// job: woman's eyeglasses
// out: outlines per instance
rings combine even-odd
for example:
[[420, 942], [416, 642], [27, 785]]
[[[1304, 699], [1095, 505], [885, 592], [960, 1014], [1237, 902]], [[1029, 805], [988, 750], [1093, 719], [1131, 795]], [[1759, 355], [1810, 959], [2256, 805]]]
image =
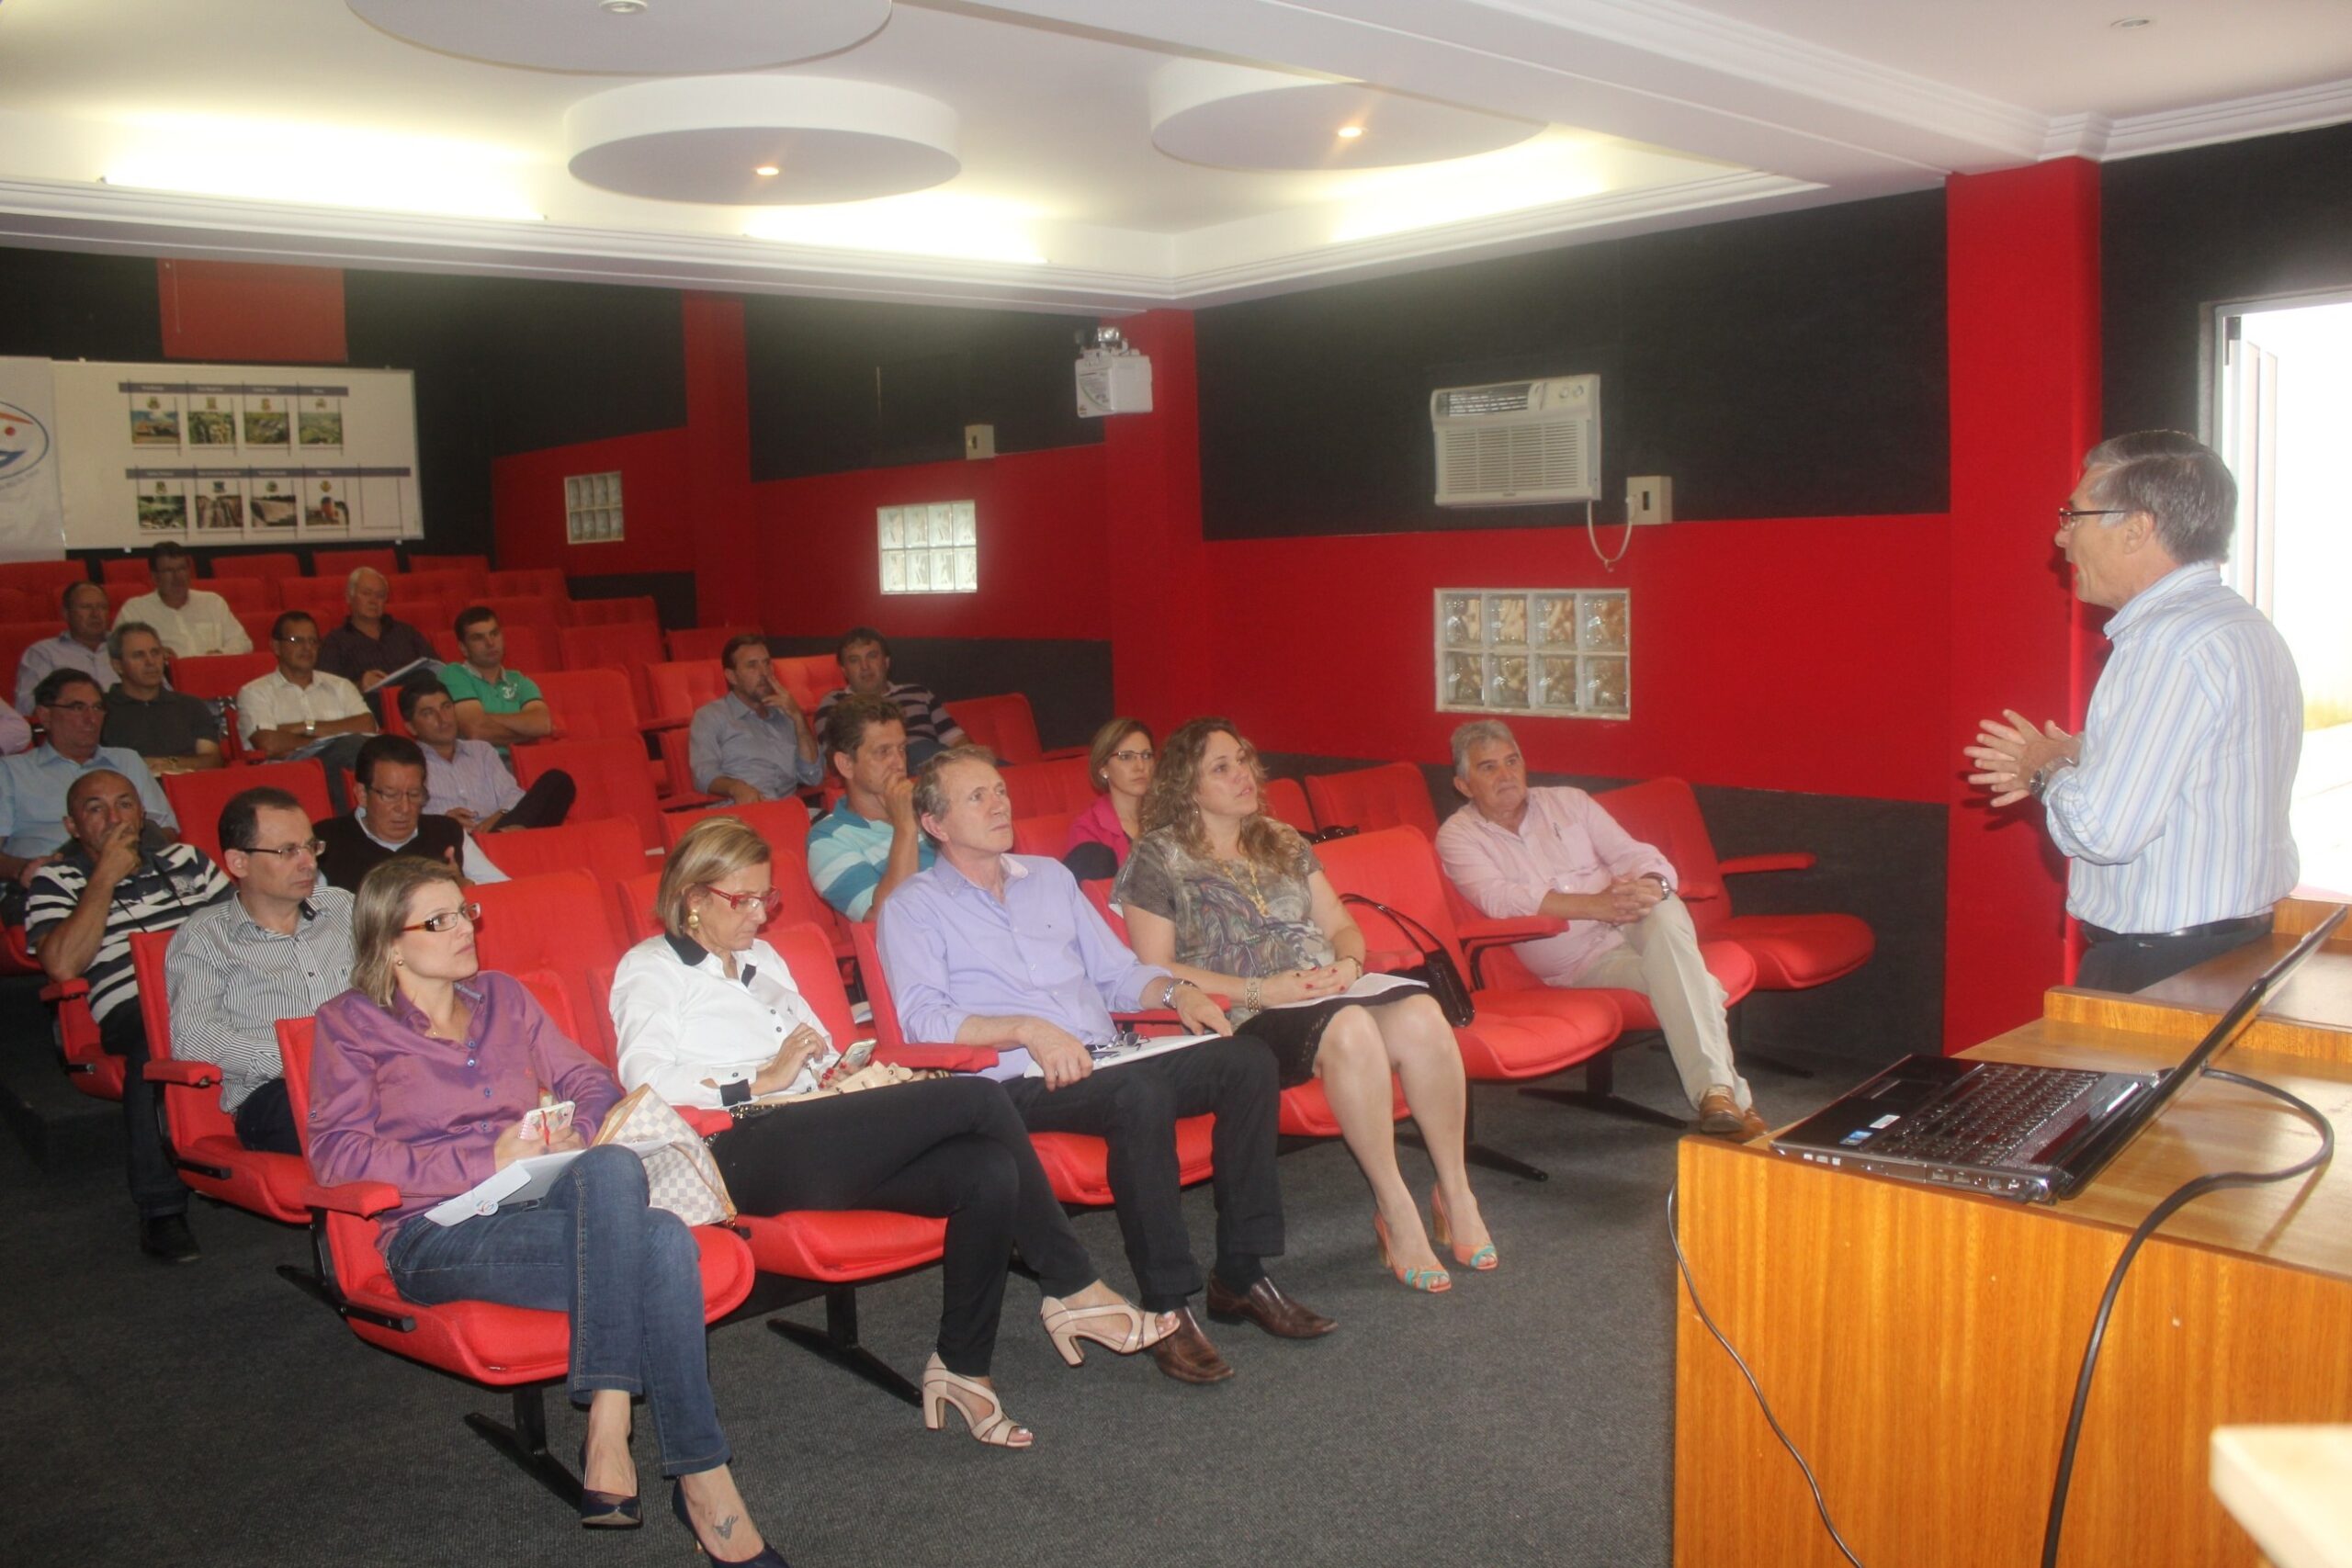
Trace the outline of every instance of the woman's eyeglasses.
[[290, 863], [295, 857], [307, 853], [315, 859], [322, 853], [327, 846], [323, 840], [314, 838], [275, 847], [256, 847], [244, 851], [248, 855], [269, 855], [277, 857], [282, 862]]
[[786, 897], [781, 890], [774, 889], [759, 892], [731, 893], [706, 884], [703, 889], [715, 898], [725, 901], [730, 908], [739, 912], [751, 906], [758, 906], [764, 914], [771, 915], [781, 908]]
[[401, 927], [400, 931], [404, 933], [421, 931], [435, 934], [445, 933], [454, 929], [456, 922], [462, 920], [469, 926], [478, 925], [483, 908], [477, 902], [468, 901], [452, 909], [435, 914], [420, 922]]
[[1110, 760], [1125, 764], [1148, 763], [1154, 761], [1156, 754], [1152, 750], [1125, 750], [1110, 753]]

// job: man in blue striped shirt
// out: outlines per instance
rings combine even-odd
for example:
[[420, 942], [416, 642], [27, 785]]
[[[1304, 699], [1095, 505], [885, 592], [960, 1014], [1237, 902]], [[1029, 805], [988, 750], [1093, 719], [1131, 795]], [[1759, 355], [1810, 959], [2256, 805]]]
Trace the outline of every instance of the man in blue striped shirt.
[[2061, 517], [2057, 541], [2072, 565], [2076, 597], [2116, 611], [2105, 628], [2113, 649], [2076, 736], [2048, 721], [2039, 728], [2015, 711], [1981, 724], [1976, 745], [1964, 749], [1997, 808], [2030, 795], [2041, 800], [2050, 836], [2070, 860], [2068, 907], [2090, 942], [2076, 983], [2094, 989], [2132, 992], [2260, 937], [2300, 872], [2288, 818], [2302, 731], [2302, 698], [2293, 659], [2275, 626], [2220, 580], [2236, 513], [2236, 484], [2212, 450], [2179, 432], [2145, 432], [2114, 438], [2093, 449]]

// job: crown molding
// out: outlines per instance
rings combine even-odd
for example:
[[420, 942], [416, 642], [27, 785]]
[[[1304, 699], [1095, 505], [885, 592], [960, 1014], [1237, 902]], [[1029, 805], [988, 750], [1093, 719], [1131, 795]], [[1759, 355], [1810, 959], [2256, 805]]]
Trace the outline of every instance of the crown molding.
[[2115, 120], [2100, 157], [2112, 161], [2266, 135], [2302, 130], [2352, 120], [2352, 79], [2337, 81], [2155, 113], [2120, 118]]

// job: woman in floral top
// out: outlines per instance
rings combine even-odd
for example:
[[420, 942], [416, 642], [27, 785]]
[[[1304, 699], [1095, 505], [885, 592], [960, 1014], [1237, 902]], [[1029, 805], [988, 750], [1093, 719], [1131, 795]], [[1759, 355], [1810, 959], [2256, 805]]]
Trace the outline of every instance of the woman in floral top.
[[1263, 775], [1253, 750], [1225, 719], [1202, 718], [1182, 727], [1159, 749], [1137, 839], [1114, 887], [1136, 955], [1232, 999], [1231, 1016], [1273, 1050], [1285, 1088], [1318, 1077], [1344, 1137], [1374, 1192], [1376, 1233], [1384, 1262], [1411, 1288], [1437, 1292], [1450, 1287], [1396, 1162], [1394, 1139], [1392, 1072], [1421, 1131], [1439, 1179], [1431, 1200], [1436, 1235], [1463, 1267], [1492, 1269], [1497, 1257], [1468, 1182], [1464, 1156], [1466, 1093], [1463, 1066], [1451, 1028], [1424, 987], [1391, 976], [1364, 977], [1364, 939], [1299, 833], [1261, 811]]

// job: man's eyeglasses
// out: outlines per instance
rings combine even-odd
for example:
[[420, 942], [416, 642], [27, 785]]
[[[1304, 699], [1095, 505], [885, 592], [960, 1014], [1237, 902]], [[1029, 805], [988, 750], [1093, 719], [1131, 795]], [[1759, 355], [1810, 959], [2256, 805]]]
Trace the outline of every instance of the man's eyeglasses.
[[314, 648], [320, 646], [321, 638], [317, 636], [295, 636], [289, 635], [277, 638], [277, 642], [295, 647], [308, 647]]
[[398, 791], [383, 790], [371, 785], [364, 786], [369, 797], [390, 804], [421, 805], [426, 798], [425, 792], [413, 789]]
[[307, 853], [314, 859], [322, 854], [326, 847], [325, 840], [313, 838], [275, 847], [254, 847], [243, 852], [250, 855], [269, 855], [277, 857], [282, 862], [289, 863], [298, 856]]
[[781, 890], [772, 889], [763, 892], [731, 893], [706, 884], [703, 888], [712, 897], [724, 901], [732, 908], [740, 912], [749, 906], [759, 906], [763, 914], [772, 914], [782, 908], [786, 897]]
[[454, 929], [456, 922], [462, 920], [469, 926], [478, 925], [483, 908], [477, 902], [469, 901], [461, 904], [453, 909], [437, 913], [422, 921], [399, 928], [401, 934], [421, 931], [435, 934], [445, 933]]
[[103, 700], [95, 701], [56, 702], [44, 705], [53, 712], [76, 715], [94, 712], [104, 713], [106, 706]]
[[2071, 531], [2081, 518], [2111, 515], [2125, 515], [2132, 509], [2077, 509], [2066, 503], [2063, 503], [2056, 509], [2062, 531]]
[[1150, 750], [1123, 750], [1110, 754], [1110, 760], [1125, 764], [1149, 763], [1155, 760], [1156, 753]]

